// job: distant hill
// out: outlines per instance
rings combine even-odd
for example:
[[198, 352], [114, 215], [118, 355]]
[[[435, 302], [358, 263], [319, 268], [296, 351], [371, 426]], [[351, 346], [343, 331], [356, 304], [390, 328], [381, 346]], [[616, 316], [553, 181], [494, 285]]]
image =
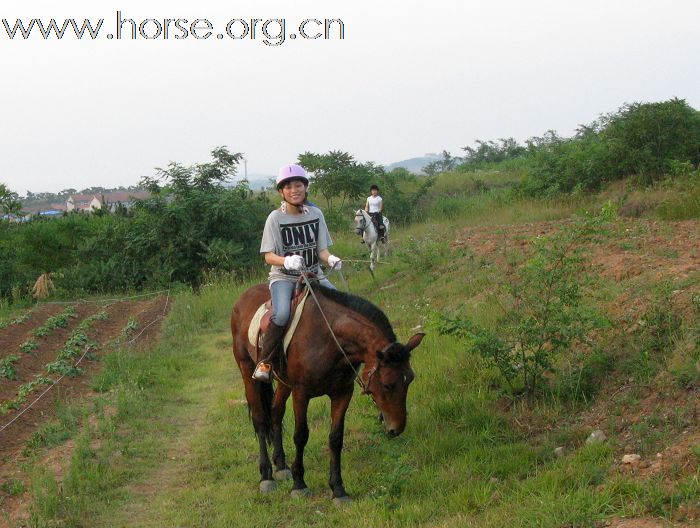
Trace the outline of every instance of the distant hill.
[[[275, 176], [271, 174], [270, 175], [264, 174], [248, 174], [248, 180], [250, 189], [255, 190], [259, 190], [267, 188], [271, 185], [270, 178], [274, 180]], [[225, 185], [229, 186], [233, 186], [237, 183], [243, 179], [243, 176], [237, 175], [234, 180], [233, 180]]]
[[396, 168], [404, 168], [414, 173], [422, 173], [423, 167], [434, 161], [441, 159], [441, 154], [435, 153], [428, 153], [424, 155], [425, 156], [412, 158], [392, 163], [385, 166], [386, 171], [390, 171]]
[[275, 176], [273, 175], [268, 175], [252, 174], [254, 175], [249, 175], [248, 179], [250, 188], [254, 190], [258, 190], [270, 187], [270, 179], [274, 180]]

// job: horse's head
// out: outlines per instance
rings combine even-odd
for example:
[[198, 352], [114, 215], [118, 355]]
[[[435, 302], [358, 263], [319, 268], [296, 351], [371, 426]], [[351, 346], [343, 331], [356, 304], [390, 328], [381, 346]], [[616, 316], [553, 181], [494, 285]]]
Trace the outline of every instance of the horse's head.
[[354, 229], [358, 235], [362, 235], [367, 226], [367, 222], [362, 210], [358, 209], [355, 214], [355, 220], [354, 218], [355, 225]]
[[409, 385], [414, 380], [414, 374], [410, 364], [410, 351], [419, 345], [425, 334], [417, 332], [405, 345], [397, 342], [392, 343], [382, 350], [376, 352], [376, 364], [368, 370], [364, 381], [367, 393], [371, 396], [381, 413], [381, 418], [389, 435], [395, 437], [402, 433], [405, 428], [407, 419], [406, 400]]

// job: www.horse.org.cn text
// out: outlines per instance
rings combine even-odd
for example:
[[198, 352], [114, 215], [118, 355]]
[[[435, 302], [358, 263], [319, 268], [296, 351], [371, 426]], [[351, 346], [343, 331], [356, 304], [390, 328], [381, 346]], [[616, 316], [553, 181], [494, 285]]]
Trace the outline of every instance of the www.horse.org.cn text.
[[297, 23], [289, 21], [285, 18], [232, 18], [222, 24], [216, 24], [205, 18], [154, 18], [136, 19], [125, 16], [121, 11], [117, 11], [110, 32], [104, 18], [96, 20], [71, 18], [46, 20], [41, 18], [11, 19], [1, 18], [0, 39], [22, 40], [37, 39], [120, 40], [211, 40], [258, 41], [267, 46], [277, 47], [291, 40], [345, 40], [345, 23], [340, 19], [330, 19], [306, 18]]

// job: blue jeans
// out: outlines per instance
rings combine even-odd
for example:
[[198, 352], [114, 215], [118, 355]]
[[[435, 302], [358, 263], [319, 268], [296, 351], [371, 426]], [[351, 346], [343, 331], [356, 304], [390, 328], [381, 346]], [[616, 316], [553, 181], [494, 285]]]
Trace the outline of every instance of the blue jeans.
[[[271, 284], [269, 288], [271, 292], [272, 302], [272, 312], [271, 321], [278, 326], [286, 326], [290, 318], [291, 300], [296, 286], [296, 282], [284, 280], [279, 280]], [[324, 278], [318, 282], [324, 286], [333, 289], [337, 289], [329, 280]]]

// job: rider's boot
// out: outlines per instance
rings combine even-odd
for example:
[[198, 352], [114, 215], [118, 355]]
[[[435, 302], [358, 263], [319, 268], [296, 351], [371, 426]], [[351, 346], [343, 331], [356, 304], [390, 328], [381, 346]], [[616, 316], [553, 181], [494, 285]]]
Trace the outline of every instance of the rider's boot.
[[283, 337], [287, 326], [279, 326], [271, 321], [268, 329], [265, 333], [261, 353], [262, 360], [257, 365], [252, 377], [256, 380], [263, 382], [271, 382], [272, 374], [272, 366], [277, 358], [277, 354], [282, 345]]

